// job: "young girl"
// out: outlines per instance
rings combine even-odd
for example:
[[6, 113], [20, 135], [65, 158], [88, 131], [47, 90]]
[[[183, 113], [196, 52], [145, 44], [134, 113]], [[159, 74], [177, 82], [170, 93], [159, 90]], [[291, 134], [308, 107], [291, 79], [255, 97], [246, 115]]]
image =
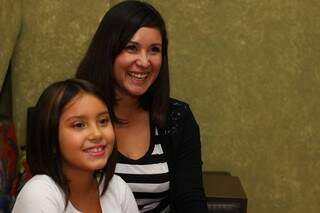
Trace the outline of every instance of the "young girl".
[[112, 122], [114, 118], [113, 112], [107, 109], [110, 109], [108, 103], [96, 88], [85, 80], [71, 79], [52, 84], [42, 94], [32, 114], [32, 122], [27, 141], [27, 159], [30, 169], [34, 176], [25, 184], [18, 196], [12, 213], [36, 213], [40, 212], [51, 213], [59, 213], [66, 212], [71, 213], [88, 212], [92, 213], [111, 212], [139, 212], [130, 188], [120, 177], [113, 175], [116, 161], [115, 157], [116, 151], [114, 147], [115, 137]]

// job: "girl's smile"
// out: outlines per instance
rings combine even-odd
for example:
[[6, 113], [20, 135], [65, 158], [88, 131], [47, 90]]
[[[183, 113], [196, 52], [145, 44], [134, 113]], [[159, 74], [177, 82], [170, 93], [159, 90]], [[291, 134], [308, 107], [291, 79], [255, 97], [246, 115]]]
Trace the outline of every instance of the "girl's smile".
[[65, 106], [61, 115], [59, 126], [59, 142], [63, 163], [64, 170], [72, 171], [73, 169], [95, 171], [103, 168], [106, 164], [109, 157], [112, 152], [115, 138], [112, 124], [109, 117], [108, 110], [104, 103], [99, 99], [93, 95], [84, 93], [80, 93]]
[[105, 150], [106, 146], [104, 145], [97, 145], [99, 146], [88, 147], [90, 148], [85, 148], [84, 151], [85, 152], [91, 156], [94, 157], [104, 157], [105, 154]]

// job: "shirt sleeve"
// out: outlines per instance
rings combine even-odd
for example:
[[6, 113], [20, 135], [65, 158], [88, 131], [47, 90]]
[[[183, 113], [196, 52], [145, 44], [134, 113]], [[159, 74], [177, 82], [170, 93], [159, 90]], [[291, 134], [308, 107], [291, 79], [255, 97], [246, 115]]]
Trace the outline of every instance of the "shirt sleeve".
[[126, 182], [124, 182], [119, 176], [119, 185], [121, 185], [122, 191], [121, 200], [122, 198], [121, 204], [122, 212], [125, 213], [139, 213], [139, 212], [136, 201], [130, 188]]
[[28, 212], [37, 213], [60, 213], [64, 212], [64, 200], [62, 195], [58, 188], [53, 181], [54, 180], [49, 180], [49, 177], [41, 178], [37, 177], [33, 178], [26, 183], [18, 195], [18, 196], [13, 208], [12, 213], [24, 213]]
[[207, 213], [208, 211], [203, 187], [202, 178], [202, 168], [201, 151], [200, 134], [199, 127], [188, 105], [185, 105], [183, 115], [179, 125], [179, 130], [175, 138], [177, 144], [174, 151], [175, 155], [175, 163], [174, 161], [175, 170], [174, 199], [174, 203], [176, 212], [201, 213]]

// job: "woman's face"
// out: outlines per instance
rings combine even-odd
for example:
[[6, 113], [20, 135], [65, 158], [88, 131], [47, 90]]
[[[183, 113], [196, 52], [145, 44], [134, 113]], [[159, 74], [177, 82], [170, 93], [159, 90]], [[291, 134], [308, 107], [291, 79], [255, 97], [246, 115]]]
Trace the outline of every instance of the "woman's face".
[[162, 40], [160, 32], [157, 28], [143, 27], [137, 31], [122, 51], [116, 58], [114, 64], [114, 74], [117, 84], [116, 93], [118, 97], [129, 96], [139, 97], [144, 94], [157, 78], [160, 71], [162, 60]]
[[113, 127], [109, 117], [108, 109], [104, 103], [95, 96], [87, 93], [81, 93], [68, 103], [64, 108], [59, 121], [59, 142], [62, 159], [63, 170], [66, 174], [70, 174], [73, 171], [88, 171], [92, 172], [100, 169], [104, 167], [113, 149], [115, 138]]

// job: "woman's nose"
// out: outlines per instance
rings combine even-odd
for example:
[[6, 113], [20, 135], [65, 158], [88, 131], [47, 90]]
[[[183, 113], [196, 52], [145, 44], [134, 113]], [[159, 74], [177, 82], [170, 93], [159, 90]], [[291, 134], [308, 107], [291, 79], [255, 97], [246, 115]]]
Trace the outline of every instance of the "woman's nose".
[[151, 64], [150, 61], [148, 54], [146, 52], [142, 51], [139, 55], [137, 62], [137, 65], [142, 66], [140, 67], [148, 68], [150, 65]]

